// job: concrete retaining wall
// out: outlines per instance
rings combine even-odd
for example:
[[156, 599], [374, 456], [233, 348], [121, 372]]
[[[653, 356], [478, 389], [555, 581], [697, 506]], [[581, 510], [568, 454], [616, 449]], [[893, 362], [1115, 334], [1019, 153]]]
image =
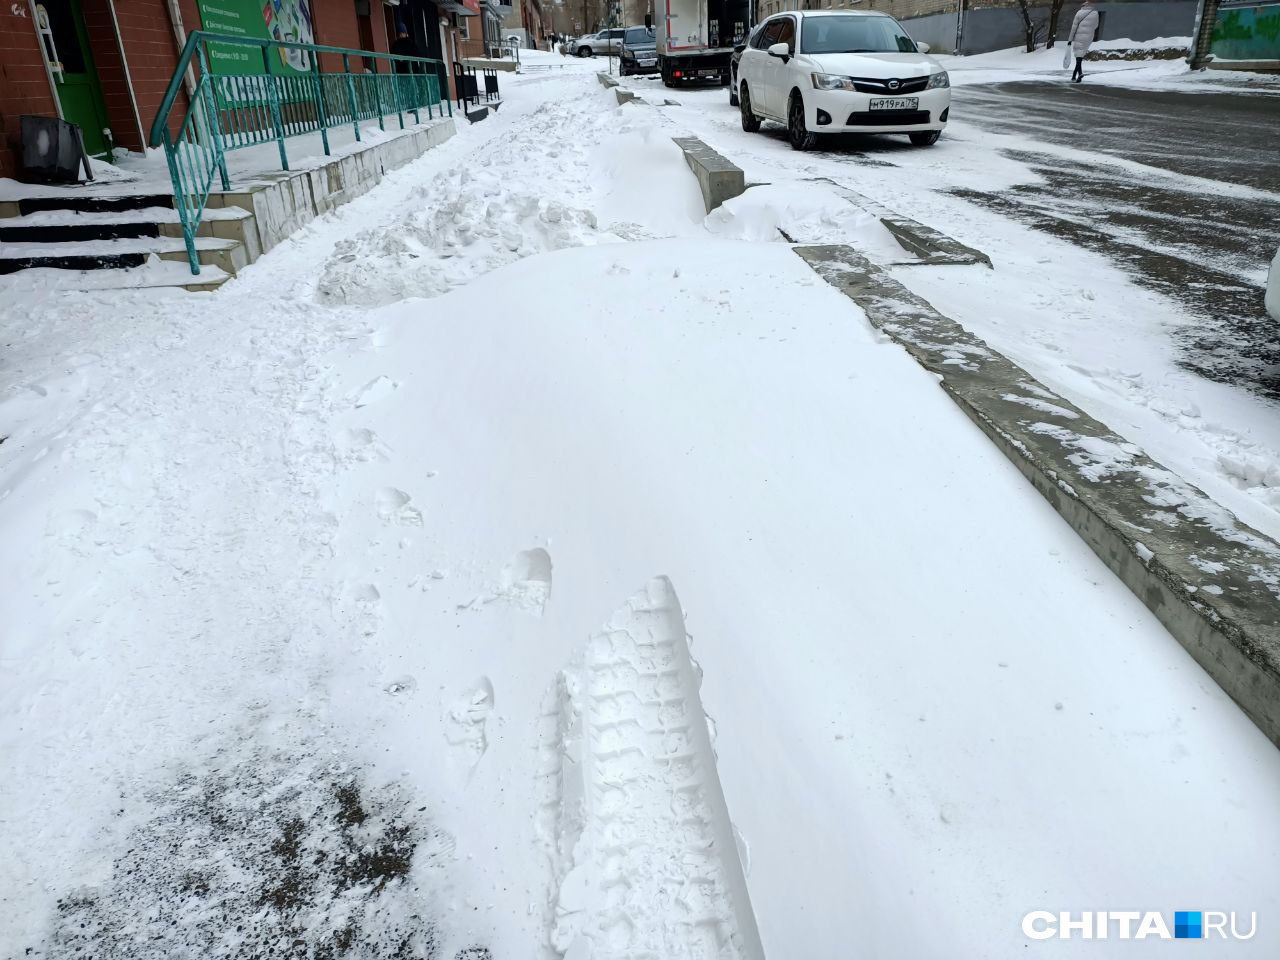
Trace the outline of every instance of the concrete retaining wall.
[[443, 119], [422, 128], [369, 145], [357, 152], [331, 159], [311, 169], [295, 172], [282, 171], [262, 176], [255, 181], [232, 191], [211, 193], [207, 205], [212, 208], [238, 206], [252, 213], [256, 224], [258, 252], [264, 253], [320, 215], [367, 192], [379, 183], [386, 172], [402, 166], [454, 135], [456, 128], [452, 119]]

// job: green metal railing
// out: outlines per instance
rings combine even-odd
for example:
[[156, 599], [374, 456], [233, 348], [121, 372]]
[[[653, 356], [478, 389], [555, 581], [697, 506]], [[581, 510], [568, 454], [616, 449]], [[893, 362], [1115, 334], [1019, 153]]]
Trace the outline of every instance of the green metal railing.
[[[420, 124], [424, 110], [428, 118], [453, 112], [445, 87], [444, 63], [437, 60], [318, 45], [255, 39], [193, 30], [188, 38], [150, 131], [150, 146], [164, 149], [174, 191], [174, 198], [193, 275], [201, 272], [195, 240], [215, 178], [225, 191], [231, 189], [226, 163], [227, 152], [276, 141], [282, 170], [289, 170], [286, 139], [319, 132], [325, 155], [330, 155], [329, 129], [350, 125], [358, 142], [361, 138], [360, 122], [377, 119], [380, 130], [385, 130], [385, 117], [398, 116], [401, 130], [409, 113]], [[173, 134], [171, 118], [187, 70], [197, 71], [185, 114]], [[227, 72], [211, 72], [209, 62], [230, 64]], [[326, 59], [332, 67], [340, 62], [341, 70], [323, 68]], [[353, 72], [352, 58], [361, 58]]]

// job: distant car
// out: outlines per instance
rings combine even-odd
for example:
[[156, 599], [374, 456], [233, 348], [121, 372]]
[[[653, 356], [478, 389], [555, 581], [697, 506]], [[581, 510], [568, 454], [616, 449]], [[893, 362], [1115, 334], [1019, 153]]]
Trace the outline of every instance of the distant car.
[[729, 102], [731, 106], [739, 106], [738, 85], [738, 69], [742, 54], [751, 43], [763, 25], [762, 23], [753, 28], [745, 39], [740, 43], [736, 45], [730, 59]]
[[626, 28], [621, 47], [619, 73], [624, 76], [657, 72], [656, 38], [653, 29], [642, 26]]
[[583, 36], [574, 41], [572, 51], [577, 57], [590, 57], [601, 53], [609, 55], [617, 54], [621, 48], [623, 36], [627, 33], [625, 28], [611, 28]]
[[784, 12], [764, 20], [740, 58], [737, 79], [742, 128], [749, 133], [758, 130], [763, 118], [787, 124], [789, 141], [796, 150], [812, 149], [819, 133], [906, 133], [916, 146], [935, 144], [948, 119], [951, 95], [948, 73], [927, 54], [928, 45], [915, 43], [894, 18], [881, 12], [824, 10]]

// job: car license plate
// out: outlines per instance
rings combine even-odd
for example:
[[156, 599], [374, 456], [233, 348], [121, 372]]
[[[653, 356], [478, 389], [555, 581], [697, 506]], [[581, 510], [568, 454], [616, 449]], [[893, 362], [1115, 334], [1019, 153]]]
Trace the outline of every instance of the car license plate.
[[652, 66], [656, 65], [656, 59], [643, 59], [639, 61], [640, 65], [645, 66]]
[[699, 70], [699, 76], [706, 77], [715, 77], [721, 75], [719, 70]]
[[887, 98], [871, 99], [869, 106], [870, 111], [883, 110], [894, 110], [913, 111], [918, 109], [919, 98], [913, 97], [900, 97], [898, 98]]

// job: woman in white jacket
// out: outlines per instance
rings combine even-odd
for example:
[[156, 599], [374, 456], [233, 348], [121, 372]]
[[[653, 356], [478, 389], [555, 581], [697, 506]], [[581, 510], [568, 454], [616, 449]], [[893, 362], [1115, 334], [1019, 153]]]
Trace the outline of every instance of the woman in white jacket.
[[1092, 43], [1099, 25], [1100, 15], [1094, 4], [1094, 0], [1085, 0], [1084, 4], [1075, 16], [1067, 42], [1071, 45], [1076, 60], [1072, 80], [1080, 83], [1083, 78], [1083, 61]]

